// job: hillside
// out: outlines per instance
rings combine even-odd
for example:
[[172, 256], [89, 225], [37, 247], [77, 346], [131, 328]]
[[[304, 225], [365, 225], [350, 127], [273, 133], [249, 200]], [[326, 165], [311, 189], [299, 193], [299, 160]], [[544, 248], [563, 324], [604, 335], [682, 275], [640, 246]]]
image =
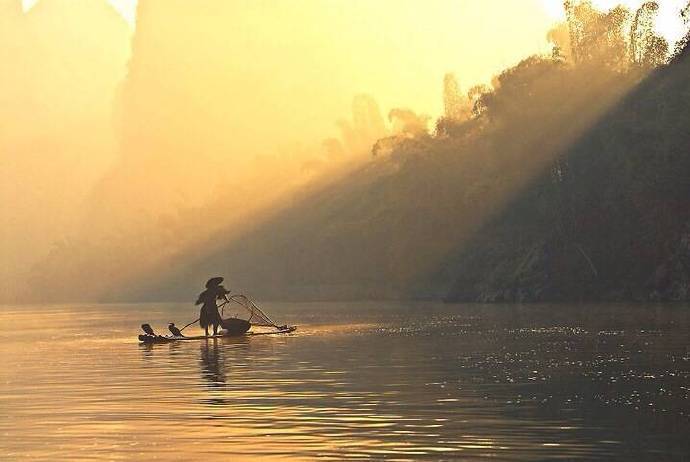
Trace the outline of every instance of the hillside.
[[[470, 300], [673, 299], [687, 299], [690, 178], [688, 115], [690, 88], [687, 58], [655, 74], [617, 104], [567, 148], [563, 147], [594, 115], [581, 109], [582, 100], [576, 97], [569, 108], [562, 104], [551, 125], [540, 123], [532, 138], [523, 137], [520, 144], [511, 142], [515, 128], [495, 127], [467, 147], [464, 138], [409, 140], [390, 154], [335, 184], [313, 193], [227, 247], [219, 235], [192, 263], [164, 276], [165, 283], [156, 290], [147, 287], [146, 294], [156, 299], [178, 288], [181, 297], [189, 282], [214, 272], [228, 275], [235, 286], [271, 297], [315, 298], [404, 297], [443, 297], [453, 300]], [[606, 97], [607, 79], [582, 99]], [[545, 115], [522, 111], [526, 128]], [[567, 120], [570, 134], [560, 124]]]
[[[292, 205], [258, 222], [239, 239], [227, 240], [222, 232], [173, 259], [186, 263], [160, 269], [155, 278], [134, 287], [126, 296], [139, 299], [186, 298], [207, 274], [224, 274], [230, 281], [230, 287], [266, 298], [442, 298], [453, 301], [664, 300], [688, 300], [690, 272], [690, 65], [687, 49], [666, 66], [652, 51], [639, 52], [630, 64], [622, 41], [603, 42], [587, 38], [555, 47], [553, 57], [531, 57], [496, 77], [493, 89], [479, 89], [468, 93], [471, 112], [447, 106], [447, 116], [438, 121], [433, 135], [424, 130], [424, 121], [407, 109], [390, 114], [402, 124], [397, 134], [374, 145], [372, 162], [342, 179], [296, 198]], [[602, 15], [607, 38], [620, 26], [615, 11]], [[452, 79], [446, 82], [446, 102], [458, 101]]]
[[454, 271], [454, 283], [447, 297], [451, 300], [560, 300], [585, 299], [610, 300], [690, 300], [690, 132], [687, 125], [690, 120], [690, 57], [687, 51], [671, 65], [656, 72], [601, 119], [564, 154], [563, 158], [568, 168], [567, 177], [557, 189], [547, 176], [543, 176], [509, 206], [508, 210], [486, 226], [474, 241], [446, 264]]

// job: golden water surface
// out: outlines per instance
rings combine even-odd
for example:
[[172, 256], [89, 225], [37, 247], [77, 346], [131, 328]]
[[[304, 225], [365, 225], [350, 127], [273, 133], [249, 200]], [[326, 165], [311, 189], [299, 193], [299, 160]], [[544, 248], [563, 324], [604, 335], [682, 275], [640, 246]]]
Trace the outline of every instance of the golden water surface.
[[139, 324], [147, 322], [163, 333], [169, 320], [182, 326], [196, 317], [195, 308], [187, 304], [0, 306], [0, 460], [110, 460], [377, 459], [399, 460], [450, 459], [548, 460], [555, 459], [687, 460], [689, 456], [689, 306], [626, 305], [493, 306], [384, 303], [267, 303], [263, 305], [278, 321], [300, 325], [292, 335], [249, 337], [143, 346], [137, 343]]

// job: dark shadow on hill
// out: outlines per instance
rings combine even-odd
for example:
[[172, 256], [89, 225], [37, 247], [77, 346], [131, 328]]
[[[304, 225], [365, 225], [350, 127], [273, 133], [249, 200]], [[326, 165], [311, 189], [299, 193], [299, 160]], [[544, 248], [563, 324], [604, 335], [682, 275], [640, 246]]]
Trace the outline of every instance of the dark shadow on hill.
[[561, 172], [550, 170], [543, 173], [498, 216], [481, 229], [475, 238], [429, 276], [430, 280], [449, 273], [455, 280], [446, 298], [451, 301], [472, 301], [653, 300], [690, 300], [690, 143], [690, 55], [687, 49], [672, 64], [655, 72], [565, 152], [560, 161]]

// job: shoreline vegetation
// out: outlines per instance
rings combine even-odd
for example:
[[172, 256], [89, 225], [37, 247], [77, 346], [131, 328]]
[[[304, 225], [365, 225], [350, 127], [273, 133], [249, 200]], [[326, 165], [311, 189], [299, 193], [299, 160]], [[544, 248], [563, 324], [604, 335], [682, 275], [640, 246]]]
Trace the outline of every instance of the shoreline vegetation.
[[[654, 32], [655, 2], [646, 2], [637, 12], [618, 7], [606, 12], [595, 10], [588, 1], [566, 2], [567, 20], [549, 33], [553, 54], [531, 56], [495, 77], [490, 85], [479, 85], [461, 91], [458, 77], [448, 73], [443, 82], [444, 115], [433, 123], [429, 117], [404, 107], [388, 113], [389, 131], [373, 99], [360, 99], [352, 117], [360, 133], [378, 133], [369, 158], [331, 181], [317, 182], [292, 195], [292, 200], [239, 233], [229, 227], [214, 230], [211, 235], [171, 252], [155, 252], [155, 244], [131, 249], [104, 248], [80, 262], [74, 246], [65, 246], [36, 268], [34, 280], [70, 298], [60, 285], [61, 263], [72, 258], [71, 274], [86, 274], [95, 268], [109, 268], [108, 256], [133, 255], [117, 263], [131, 268], [128, 277], [85, 297], [107, 301], [185, 300], [196, 282], [211, 274], [225, 274], [233, 286], [268, 299], [434, 299], [456, 302], [690, 301], [690, 53], [687, 36], [674, 46]], [[358, 137], [351, 127], [343, 127], [343, 140], [328, 140], [334, 153]]]

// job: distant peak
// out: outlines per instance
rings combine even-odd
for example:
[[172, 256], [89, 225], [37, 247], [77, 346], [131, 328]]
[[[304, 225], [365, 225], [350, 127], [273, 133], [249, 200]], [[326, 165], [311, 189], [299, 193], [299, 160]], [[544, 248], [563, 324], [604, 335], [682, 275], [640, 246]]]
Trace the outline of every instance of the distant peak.
[[33, 9], [38, 5], [45, 7], [50, 7], [60, 10], [73, 11], [77, 8], [88, 8], [92, 11], [99, 8], [103, 11], [110, 11], [116, 13], [127, 22], [129, 26], [133, 28], [135, 19], [137, 0], [12, 0], [16, 3], [21, 5], [21, 9], [26, 13]]

